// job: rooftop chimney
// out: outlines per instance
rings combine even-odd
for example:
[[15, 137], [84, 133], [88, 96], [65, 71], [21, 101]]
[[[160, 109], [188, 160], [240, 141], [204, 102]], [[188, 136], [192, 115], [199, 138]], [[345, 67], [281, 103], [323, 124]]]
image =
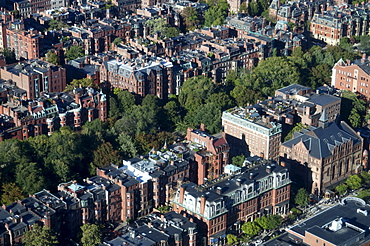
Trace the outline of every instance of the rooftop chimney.
[[254, 177], [253, 173], [249, 173], [249, 178], [252, 179], [253, 179], [253, 175]]
[[271, 172], [271, 166], [266, 166], [266, 172], [270, 174]]

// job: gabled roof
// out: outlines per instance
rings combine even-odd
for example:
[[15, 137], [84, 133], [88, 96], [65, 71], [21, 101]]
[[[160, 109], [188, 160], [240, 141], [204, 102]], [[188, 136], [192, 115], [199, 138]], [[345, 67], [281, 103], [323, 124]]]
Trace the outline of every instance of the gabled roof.
[[360, 137], [343, 121], [339, 124], [332, 123], [326, 128], [313, 128], [309, 131], [303, 133], [295, 134], [294, 138], [282, 144], [287, 147], [292, 148], [301, 142], [303, 143], [309, 152], [309, 155], [315, 158], [319, 159], [326, 158], [332, 155], [335, 146], [339, 146], [351, 140], [356, 144], [361, 141]]

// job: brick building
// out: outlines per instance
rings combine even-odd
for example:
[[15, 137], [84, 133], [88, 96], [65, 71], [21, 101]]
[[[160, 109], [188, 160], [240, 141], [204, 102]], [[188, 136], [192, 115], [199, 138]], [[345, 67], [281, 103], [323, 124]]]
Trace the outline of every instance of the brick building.
[[[364, 246], [370, 243], [368, 234], [370, 226], [368, 216], [370, 209], [369, 205], [362, 199], [354, 197], [346, 197], [341, 200], [341, 202], [314, 216], [304, 221], [304, 222], [287, 229], [288, 235], [286, 236], [296, 244], [315, 245], [331, 245], [335, 246], [352, 245], [359, 245]], [[278, 245], [286, 244], [287, 241], [275, 240], [270, 243], [267, 246], [280, 244]]]
[[41, 53], [44, 48], [44, 35], [37, 31], [31, 28], [27, 30], [25, 29], [23, 20], [5, 18], [0, 25], [0, 48], [8, 48], [14, 52], [16, 59], [22, 59], [20, 58], [29, 59], [33, 59], [40, 58], [42, 54]]
[[197, 179], [195, 182], [199, 185], [203, 184], [207, 180], [211, 180], [219, 177], [222, 175], [224, 168], [229, 162], [229, 152], [230, 148], [224, 137], [218, 138], [210, 135], [206, 133], [202, 123], [202, 129], [198, 130], [194, 130], [190, 128], [187, 129], [186, 139], [191, 142], [188, 146], [194, 151], [194, 158], [197, 163]]
[[278, 160], [279, 156], [279, 147], [281, 143], [282, 126], [281, 123], [277, 123], [273, 118], [265, 115], [260, 115], [258, 111], [251, 106], [245, 107], [247, 108], [236, 107], [223, 112], [222, 117], [222, 123], [223, 129], [227, 142], [229, 143], [232, 150], [240, 154], [240, 153], [259, 156], [262, 154], [265, 159], [271, 159]]
[[357, 60], [353, 61], [353, 62], [349, 60], [345, 61], [341, 59], [335, 64], [332, 70], [332, 78], [331, 85], [336, 88], [342, 90], [347, 90], [358, 93], [362, 94], [368, 101], [370, 98], [370, 91], [369, 84], [370, 74], [369, 76], [370, 70], [370, 65], [369, 67], [370, 62], [369, 58], [364, 53], [362, 59]]
[[172, 70], [173, 64], [170, 62], [158, 57], [153, 59], [152, 57], [145, 56], [133, 59], [128, 59], [120, 61], [120, 59], [103, 62], [100, 68], [100, 76], [101, 82], [108, 82], [113, 87], [127, 90], [143, 97], [147, 95], [155, 95], [162, 99], [167, 99], [170, 94], [174, 94]]
[[357, 173], [363, 170], [362, 156], [363, 150], [363, 140], [348, 124], [342, 121], [338, 124], [335, 122], [329, 123], [324, 113], [320, 118], [318, 127], [312, 127], [294, 135], [294, 138], [282, 144], [280, 150], [281, 160], [289, 166], [291, 174], [295, 179], [303, 185], [311, 192], [317, 194], [321, 194], [326, 188], [338, 183], [350, 175]]
[[[79, 130], [84, 123], [98, 118], [102, 121], [107, 120], [107, 108], [106, 95], [100, 92], [96, 92], [91, 88], [76, 88], [71, 94], [67, 93], [54, 93], [44, 94], [39, 100], [15, 100], [12, 96], [9, 101], [5, 101], [0, 106], [0, 114], [2, 114], [0, 122], [0, 129], [2, 130], [0, 134], [0, 141], [7, 139], [16, 138], [23, 140], [36, 136], [44, 134], [50, 135], [61, 127], [69, 125], [72, 129]], [[13, 94], [21, 89], [13, 89]]]
[[290, 180], [287, 168], [274, 164], [274, 162], [266, 162], [262, 161], [259, 165], [231, 176], [223, 176], [199, 186], [192, 183], [183, 184], [176, 193], [173, 200], [175, 212], [186, 214], [186, 216], [194, 219], [207, 241], [207, 245], [221, 245], [226, 243], [226, 235], [231, 231], [238, 231], [240, 228], [240, 221], [252, 221], [259, 216], [270, 214], [278, 214], [285, 215], [289, 210], [290, 188]]
[[26, 98], [33, 100], [41, 97], [42, 93], [52, 93], [61, 92], [65, 89], [66, 85], [66, 71], [65, 69], [50, 63], [41, 60], [35, 59], [21, 62], [17, 64], [9, 65], [0, 68], [1, 78], [12, 82], [21, 89], [25, 90], [27, 94]]

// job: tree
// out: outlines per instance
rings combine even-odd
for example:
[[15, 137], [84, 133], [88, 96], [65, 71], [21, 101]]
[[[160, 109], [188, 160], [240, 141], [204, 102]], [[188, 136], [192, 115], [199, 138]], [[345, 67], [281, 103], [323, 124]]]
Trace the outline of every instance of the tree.
[[83, 48], [80, 46], [71, 46], [66, 52], [66, 58], [68, 61], [72, 60], [85, 56]]
[[213, 94], [216, 89], [214, 84], [211, 79], [202, 75], [197, 77], [193, 77], [189, 79], [184, 82], [180, 92], [179, 99], [180, 105], [189, 111], [193, 111], [197, 110], [199, 106], [203, 105], [208, 98]]
[[32, 230], [27, 231], [24, 236], [23, 241], [25, 246], [51, 246], [58, 245], [58, 241], [56, 236], [47, 225], [42, 227], [35, 223], [33, 226]]
[[345, 184], [341, 184], [337, 186], [336, 185], [335, 189], [340, 195], [344, 195], [348, 188], [349, 187]]
[[183, 17], [185, 21], [186, 28], [188, 31], [192, 31], [197, 28], [197, 27], [199, 23], [198, 13], [196, 9], [190, 6], [188, 6], [183, 9], [181, 14]]
[[256, 235], [261, 231], [261, 227], [255, 222], [247, 222], [242, 225], [242, 231], [249, 236], [252, 237]]
[[22, 200], [24, 197], [22, 194], [22, 192], [18, 186], [14, 183], [7, 183], [2, 186], [2, 191], [1, 200], [2, 204], [8, 205], [18, 200]]
[[94, 151], [93, 152], [93, 161], [91, 164], [91, 169], [90, 174], [93, 175], [95, 174], [97, 166], [98, 167], [102, 167], [110, 164], [119, 165], [121, 161], [121, 158], [118, 151], [113, 149], [113, 147], [111, 143], [110, 142], [106, 142], [102, 144]]
[[205, 13], [204, 16], [204, 22], [205, 26], [209, 27], [211, 26], [222, 25], [224, 22], [228, 14], [228, 10], [229, 6], [226, 0], [219, 0], [216, 5], [216, 2], [208, 2], [209, 8]]
[[232, 157], [232, 164], [238, 166], [238, 167], [242, 167], [245, 159], [245, 156], [243, 155], [238, 155], [240, 156], [236, 156]]
[[349, 188], [353, 190], [356, 190], [360, 188], [362, 184], [362, 182], [361, 178], [357, 175], [350, 175], [347, 179], [345, 183], [348, 187]]
[[48, 30], [50, 31], [51, 30], [60, 30], [64, 28], [68, 28], [69, 26], [65, 23], [62, 21], [57, 20], [53, 19], [49, 22], [49, 26]]
[[58, 65], [58, 61], [59, 59], [56, 53], [50, 50], [46, 53], [46, 58], [47, 62], [51, 63], [55, 65]]
[[101, 233], [98, 225], [94, 224], [83, 224], [85, 225], [81, 226], [82, 234], [81, 242], [83, 246], [95, 246], [100, 244], [101, 242]]
[[154, 18], [156, 19], [151, 19], [146, 21], [145, 24], [145, 26], [149, 27], [151, 29], [150, 33], [153, 34], [159, 31], [160, 32], [164, 32], [168, 25], [165, 19], [163, 18]]
[[67, 86], [66, 84], [65, 92], [72, 91], [76, 86], [77, 88], [81, 86], [82, 87], [87, 88], [85, 87], [90, 87], [95, 89], [99, 89], [99, 87], [95, 84], [94, 83], [92, 79], [88, 78], [84, 78], [80, 79], [73, 79]]
[[300, 188], [297, 193], [295, 197], [295, 203], [302, 207], [307, 206], [309, 202], [309, 196], [306, 190], [307, 189], [301, 188]]
[[368, 202], [370, 199], [370, 189], [366, 189], [368, 190], [363, 190], [359, 191], [358, 195], [357, 196], [357, 197], [362, 199], [366, 201], [364, 202]]
[[174, 37], [179, 36], [180, 32], [178, 28], [176, 27], [168, 27], [166, 28], [164, 33], [165, 37], [170, 38]]
[[271, 230], [275, 229], [281, 225], [282, 218], [280, 216], [276, 215], [270, 215], [266, 216], [263, 216], [256, 219], [255, 221], [262, 229], [267, 230]]
[[116, 37], [112, 43], [117, 46], [121, 44], [123, 40], [121, 39], [123, 38], [117, 37], [117, 39]]
[[227, 242], [229, 245], [233, 245], [233, 244], [238, 242], [238, 240], [236, 236], [232, 234], [228, 234], [226, 235], [227, 241]]
[[133, 139], [129, 134], [121, 133], [118, 137], [118, 141], [120, 146], [120, 150], [122, 153], [123, 157], [130, 158], [137, 156], [138, 152]]
[[367, 52], [370, 50], [370, 36], [366, 35], [362, 35], [364, 36], [360, 36], [360, 44], [358, 48], [362, 51]]
[[2, 54], [3, 52], [3, 56], [4, 55], [6, 60], [6, 64], [12, 64], [16, 62], [17, 60], [15, 56], [14, 50], [13, 52], [12, 50], [8, 48], [4, 48]]
[[44, 182], [44, 176], [43, 176], [41, 168], [39, 167], [37, 163], [33, 162], [27, 163], [29, 162], [24, 162], [19, 164], [18, 163], [16, 170], [16, 182], [25, 194], [34, 194], [34, 193], [39, 191], [43, 188], [45, 187]]
[[294, 135], [294, 133], [302, 131], [304, 129], [306, 129], [310, 126], [306, 125], [305, 125], [299, 122], [300, 123], [297, 123], [287, 135], [284, 139], [284, 142], [288, 141], [292, 139]]

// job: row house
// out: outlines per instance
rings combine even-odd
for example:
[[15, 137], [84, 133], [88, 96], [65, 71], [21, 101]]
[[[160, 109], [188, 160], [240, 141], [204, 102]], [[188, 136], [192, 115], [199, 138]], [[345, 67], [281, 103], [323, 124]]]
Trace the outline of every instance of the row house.
[[210, 135], [205, 132], [204, 126], [202, 123], [201, 128], [202, 129], [196, 130], [188, 128], [186, 138], [189, 142], [188, 146], [194, 153], [194, 158], [197, 163], [197, 181], [192, 181], [200, 185], [207, 181], [220, 177], [224, 171], [224, 167], [228, 164], [229, 160], [229, 154], [230, 148], [224, 137], [218, 138]]
[[294, 23], [300, 25], [304, 24], [307, 20], [311, 20], [315, 13], [320, 13], [324, 11], [328, 10], [333, 3], [332, 1], [325, 1], [321, 0], [319, 1], [310, 1], [288, 2], [281, 4], [281, 0], [273, 0], [270, 5], [269, 11], [269, 15], [273, 18], [279, 21], [280, 20]]
[[173, 197], [173, 194], [176, 189], [178, 184], [190, 180], [195, 182], [197, 175], [197, 164], [195, 161], [191, 151], [183, 144], [179, 143], [179, 144], [172, 145], [167, 148], [166, 145], [159, 151], [152, 150], [148, 155], [138, 157], [128, 160], [124, 160], [122, 170], [127, 174], [137, 179], [140, 183], [141, 201], [137, 203], [140, 207], [140, 216], [146, 215], [153, 211], [153, 209], [165, 205], [169, 205]]
[[61, 127], [65, 126], [69, 126], [73, 129], [79, 130], [84, 123], [99, 119], [104, 122], [107, 118], [107, 112], [106, 95], [100, 92], [96, 92], [91, 88], [84, 89], [82, 88], [76, 88], [71, 94], [65, 93], [45, 94], [41, 99], [33, 101], [15, 100], [11, 98], [0, 106], [1, 121], [0, 130], [1, 128], [0, 140], [15, 138], [22, 140], [32, 137], [44, 134], [50, 135]]
[[266, 159], [279, 160], [279, 149], [281, 142], [282, 128], [282, 124], [277, 122], [274, 118], [259, 113], [256, 109], [251, 106], [244, 107], [236, 107], [223, 112], [222, 117], [222, 122], [223, 132], [225, 135], [227, 141], [230, 145], [230, 148], [238, 154], [261, 156]]
[[237, 32], [233, 34], [237, 37], [241, 37], [244, 33], [255, 32], [259, 31], [263, 29], [267, 26], [267, 22], [265, 18], [261, 17], [257, 17], [257, 16], [253, 17], [244, 14], [238, 13], [237, 15], [231, 16], [226, 17], [226, 22], [225, 26], [231, 28], [229, 29], [234, 30]]
[[226, 243], [226, 235], [230, 233], [238, 233], [241, 225], [240, 221], [252, 221], [259, 216], [272, 214], [283, 215], [289, 213], [290, 185], [290, 176], [287, 168], [278, 165], [274, 162], [266, 161], [262, 161], [249, 170], [245, 168], [234, 175], [224, 175], [216, 179], [207, 182], [201, 185], [197, 185], [193, 183], [186, 183], [182, 185], [175, 194], [173, 201], [175, 212], [184, 214], [188, 217], [193, 219], [197, 224], [199, 229], [206, 238], [206, 245], [222, 245]]
[[334, 66], [332, 69], [332, 78], [331, 85], [336, 88], [342, 90], [346, 90], [361, 94], [368, 100], [370, 99], [369, 78], [370, 80], [370, 60], [365, 53], [362, 58], [354, 61], [340, 59]]
[[101, 82], [108, 82], [113, 87], [127, 90], [143, 97], [147, 95], [155, 95], [162, 99], [167, 99], [170, 94], [174, 94], [173, 77], [172, 70], [173, 64], [171, 62], [159, 57], [153, 57], [144, 56], [132, 59], [119, 60], [119, 57], [115, 60], [110, 60], [103, 63], [100, 68], [100, 76]]
[[349, 9], [336, 9], [319, 13], [315, 13], [310, 23], [310, 29], [314, 38], [319, 39], [331, 45], [337, 45], [342, 37], [349, 37], [365, 35], [369, 34], [369, 16], [370, 12], [366, 9], [363, 9], [354, 7]]
[[296, 180], [307, 188], [311, 193], [320, 194], [326, 189], [344, 180], [350, 175], [361, 172], [364, 168], [362, 161], [363, 147], [363, 140], [348, 124], [343, 121], [339, 123], [333, 122], [329, 123], [325, 113], [320, 116], [318, 127], [312, 127], [295, 134], [292, 139], [282, 144], [280, 150], [281, 159], [290, 169], [292, 177], [294, 176]]
[[193, 246], [197, 245], [198, 233], [196, 224], [192, 220], [185, 217], [172, 211], [167, 213], [159, 215], [160, 214], [152, 214], [143, 218], [143, 220], [151, 221], [146, 224], [140, 226], [136, 228], [132, 228], [127, 232], [104, 244], [105, 245], [128, 245], [132, 246], [136, 245], [157, 246], [157, 245], [176, 246], [180, 245], [185, 246]]
[[0, 68], [1, 78], [5, 80], [11, 81], [18, 87], [26, 91], [27, 95], [26, 97], [31, 100], [36, 99], [41, 97], [42, 93], [52, 93], [61, 92], [65, 89], [66, 85], [66, 71], [65, 69], [50, 63], [37, 59], [27, 60], [29, 61], [20, 62], [17, 64], [9, 65]]

